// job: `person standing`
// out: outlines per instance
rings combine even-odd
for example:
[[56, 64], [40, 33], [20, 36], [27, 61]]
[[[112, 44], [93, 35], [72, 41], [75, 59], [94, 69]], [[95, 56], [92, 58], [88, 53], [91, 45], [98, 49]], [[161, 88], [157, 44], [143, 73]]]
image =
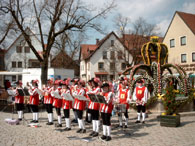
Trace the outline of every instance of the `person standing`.
[[33, 88], [29, 90], [30, 98], [30, 106], [33, 113], [33, 120], [30, 122], [34, 123], [38, 123], [38, 118], [39, 120], [38, 113], [39, 98], [38, 89], [39, 91], [38, 86], [39, 81], [37, 80], [32, 80], [31, 83], [33, 87], [31, 87]]
[[137, 111], [137, 115], [138, 117], [136, 122], [134, 123], [140, 123], [141, 113], [142, 111], [142, 122], [144, 125], [145, 121], [145, 114], [146, 108], [145, 106], [147, 102], [148, 96], [148, 91], [147, 86], [146, 88], [143, 84], [143, 80], [140, 80], [136, 83], [138, 83], [137, 87], [134, 90], [133, 96], [133, 100], [136, 101]]
[[[130, 98], [130, 90], [126, 88], [127, 84], [127, 80], [125, 80], [121, 82], [122, 87], [120, 88], [122, 89], [119, 89], [117, 97], [118, 97], [118, 100], [119, 104], [123, 104], [126, 105], [126, 110], [124, 114], [125, 124], [125, 128], [127, 128], [128, 122], [128, 113]], [[123, 127], [122, 122], [122, 113], [118, 113], [119, 121], [119, 127], [123, 128], [121, 127]]]
[[48, 122], [45, 124], [49, 125], [53, 125], [53, 107], [52, 105], [53, 101], [53, 97], [51, 96], [51, 92], [54, 90], [52, 86], [53, 82], [53, 80], [48, 80], [47, 82], [47, 86], [43, 89], [44, 93], [44, 102], [46, 109], [46, 110], [48, 114]]
[[[99, 127], [100, 123], [99, 118], [99, 112], [100, 104], [95, 102], [90, 101], [88, 107], [88, 108], [90, 111], [90, 113], [92, 118], [92, 122], [93, 130], [91, 134], [90, 132], [90, 136], [91, 136], [95, 137], [99, 135]], [[100, 92], [100, 86], [99, 88], [98, 84], [100, 80], [99, 78], [92, 78], [91, 82], [92, 86], [92, 90], [87, 93], [88, 94], [99, 94]]]
[[[79, 98], [75, 98], [74, 107], [74, 108], [76, 112], [78, 117], [78, 121], [79, 129], [78, 128], [77, 133], [86, 133], [85, 122], [84, 124], [83, 117], [83, 111], [85, 110], [86, 102], [87, 101], [82, 100], [77, 99]], [[77, 95], [81, 95], [86, 97], [85, 84], [86, 83], [82, 80], [81, 79], [78, 83], [78, 87], [76, 91], [74, 91], [73, 96]]]
[[111, 115], [113, 108], [113, 94], [110, 90], [109, 88], [109, 84], [108, 83], [104, 83], [102, 86], [103, 90], [103, 92], [99, 94], [103, 96], [104, 96], [106, 102], [105, 104], [101, 104], [100, 107], [101, 116], [103, 123], [103, 134], [101, 138], [103, 140], [110, 141], [111, 139]]

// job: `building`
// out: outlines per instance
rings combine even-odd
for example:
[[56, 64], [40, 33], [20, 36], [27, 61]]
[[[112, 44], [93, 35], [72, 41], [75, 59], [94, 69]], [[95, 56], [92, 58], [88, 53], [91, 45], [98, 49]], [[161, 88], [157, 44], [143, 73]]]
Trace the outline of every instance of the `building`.
[[5, 53], [6, 51], [0, 48], [0, 71], [4, 71], [5, 70], [5, 66], [4, 59]]
[[178, 64], [182, 67], [183, 67], [186, 72], [194, 75], [195, 77], [195, 14], [192, 14], [181, 12], [176, 11], [174, 15], [166, 33], [164, 37], [163, 43], [165, 43], [168, 47], [169, 50], [168, 63]]
[[106, 36], [101, 40], [96, 39], [96, 44], [82, 44], [80, 50], [80, 57], [79, 55], [80, 63], [80, 78], [84, 80], [88, 80], [94, 77], [98, 77], [102, 80], [110, 80], [117, 79], [125, 69], [127, 64], [130, 64], [132, 61], [132, 57], [128, 50], [119, 38], [114, 32], [112, 32]]
[[[39, 76], [37, 79], [41, 77], [40, 68], [40, 63], [34, 53], [30, 48], [26, 42], [22, 34], [18, 36], [18, 37], [10, 46], [6, 51], [4, 58], [5, 66], [5, 70], [13, 72], [22, 72], [27, 71], [31, 73], [30, 76], [33, 76], [34, 70], [37, 70], [36, 75]], [[56, 56], [53, 57], [50, 53], [49, 59], [48, 68], [52, 72], [48, 72], [48, 78], [51, 78], [52, 75], [54, 79], [59, 77], [59, 78], [63, 79], [66, 77], [74, 77], [75, 71], [74, 72], [74, 67], [71, 66], [66, 69], [67, 65], [65, 64], [72, 62], [70, 63], [76, 66], [73, 60], [69, 57], [69, 62], [67, 61], [68, 55], [65, 55], [65, 52], [61, 53], [61, 52]], [[41, 57], [42, 57], [42, 45], [40, 41], [34, 33], [28, 28], [25, 30], [29, 35], [30, 33], [31, 40], [33, 45]], [[7, 80], [11, 81], [11, 82], [19, 80], [23, 80], [23, 76], [21, 74], [19, 75], [8, 75], [4, 76]], [[79, 68], [77, 65], [77, 71], [78, 69]], [[77, 72], [79, 75], [78, 70]], [[53, 74], [50, 73], [53, 72]], [[65, 59], [62, 58], [67, 58]]]

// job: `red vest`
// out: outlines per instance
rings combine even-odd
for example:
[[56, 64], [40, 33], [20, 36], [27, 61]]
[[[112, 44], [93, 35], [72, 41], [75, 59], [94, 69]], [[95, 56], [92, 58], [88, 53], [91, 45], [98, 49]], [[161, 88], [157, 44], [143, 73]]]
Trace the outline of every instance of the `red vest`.
[[124, 89], [126, 90], [124, 92], [122, 88], [118, 91], [120, 91], [119, 99], [119, 103], [122, 104], [126, 104], [126, 109], [130, 108], [129, 107], [129, 104], [127, 102], [128, 93], [128, 89]]
[[141, 101], [144, 96], [145, 87], [140, 87], [142, 88], [136, 87], [136, 96], [137, 100]]
[[[56, 98], [54, 96], [53, 105], [53, 106], [57, 108], [61, 108], [62, 106], [62, 99]], [[59, 91], [59, 95], [61, 95], [61, 88], [56, 89]]]
[[[100, 106], [100, 104], [98, 103], [93, 102], [90, 100], [88, 107], [88, 109], [97, 110], [99, 110]], [[98, 87], [94, 88], [92, 91], [97, 91], [95, 93], [93, 92], [94, 94], [98, 94], [100, 92], [100, 88]]]
[[[33, 95], [30, 96], [30, 104], [32, 104], [32, 105], [39, 105], [39, 94], [37, 93], [37, 91], [35, 91], [37, 88], [32, 89], [33, 92], [34, 92]], [[35, 91], [35, 92], [34, 91]]]
[[[65, 109], [71, 109], [72, 107], [72, 101], [65, 100], [64, 97], [62, 103], [62, 108]], [[70, 90], [66, 90], [65, 93], [69, 93], [70, 95]]]
[[53, 97], [51, 95], [52, 87], [47, 87], [45, 92], [44, 95], [45, 95], [44, 98], [44, 104], [52, 104], [53, 102]]
[[[107, 113], [111, 113], [113, 109], [113, 105], [112, 101], [108, 104], [100, 104], [100, 112]], [[105, 93], [104, 96], [105, 99], [108, 100], [108, 95], [111, 93], [109, 92], [107, 93]], [[111, 100], [112, 100], [112, 99], [111, 98]]]
[[[75, 97], [74, 108], [74, 109], [81, 110], [85, 110], [86, 102], [84, 101], [79, 100], [76, 98]], [[81, 95], [82, 92], [81, 91], [85, 89], [83, 88], [79, 89], [77, 89], [77, 94], [80, 95]], [[85, 92], [84, 96], [86, 97], [86, 92], [84, 91]]]

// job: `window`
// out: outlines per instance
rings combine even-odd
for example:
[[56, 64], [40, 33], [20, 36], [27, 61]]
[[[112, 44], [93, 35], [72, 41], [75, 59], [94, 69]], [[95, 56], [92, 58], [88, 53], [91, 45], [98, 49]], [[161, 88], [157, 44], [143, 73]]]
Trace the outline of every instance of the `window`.
[[99, 62], [98, 65], [98, 69], [100, 70], [104, 69], [104, 63], [103, 62]]
[[90, 69], [90, 62], [88, 62], [88, 72]]
[[121, 55], [123, 54], [122, 51], [118, 51], [118, 59], [122, 59], [123, 56]]
[[22, 53], [22, 46], [17, 46], [16, 49], [17, 54], [18, 53]]
[[121, 70], [125, 70], [126, 68], [126, 64], [125, 63], [121, 63]]
[[30, 59], [29, 62], [29, 67], [32, 68], [39, 68], [40, 66], [40, 62], [38, 60]]
[[16, 68], [16, 62], [12, 62], [12, 68]]
[[114, 40], [111, 40], [111, 46], [114, 46]]
[[192, 62], [195, 62], [195, 53], [192, 53]]
[[16, 75], [13, 75], [12, 78], [12, 82], [15, 81], [16, 81]]
[[186, 36], [184, 36], [180, 38], [180, 41], [182, 46], [185, 45], [186, 45]]
[[187, 61], [185, 60], [187, 60], [186, 56], [187, 58], [186, 54], [181, 54], [181, 63], [186, 63]]
[[115, 70], [115, 63], [110, 63], [110, 70], [113, 70], [111, 71]]
[[18, 80], [22, 80], [22, 75], [18, 75]]
[[107, 59], [107, 51], [103, 51], [103, 59]]
[[115, 53], [116, 52], [112, 51], [110, 53], [110, 59], [114, 59], [115, 57]]
[[22, 62], [18, 62], [18, 68], [22, 68]]
[[30, 53], [30, 47], [27, 46], [23, 49], [25, 49], [25, 53]]
[[176, 40], [172, 39], [170, 41], [170, 48], [175, 47], [175, 41]]

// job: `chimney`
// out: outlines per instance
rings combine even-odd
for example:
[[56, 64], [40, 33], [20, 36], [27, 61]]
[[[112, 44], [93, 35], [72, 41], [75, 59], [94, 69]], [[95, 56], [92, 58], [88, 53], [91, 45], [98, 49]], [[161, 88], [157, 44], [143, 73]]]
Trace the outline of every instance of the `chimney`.
[[97, 37], [96, 42], [97, 45], [99, 43], [99, 39]]

